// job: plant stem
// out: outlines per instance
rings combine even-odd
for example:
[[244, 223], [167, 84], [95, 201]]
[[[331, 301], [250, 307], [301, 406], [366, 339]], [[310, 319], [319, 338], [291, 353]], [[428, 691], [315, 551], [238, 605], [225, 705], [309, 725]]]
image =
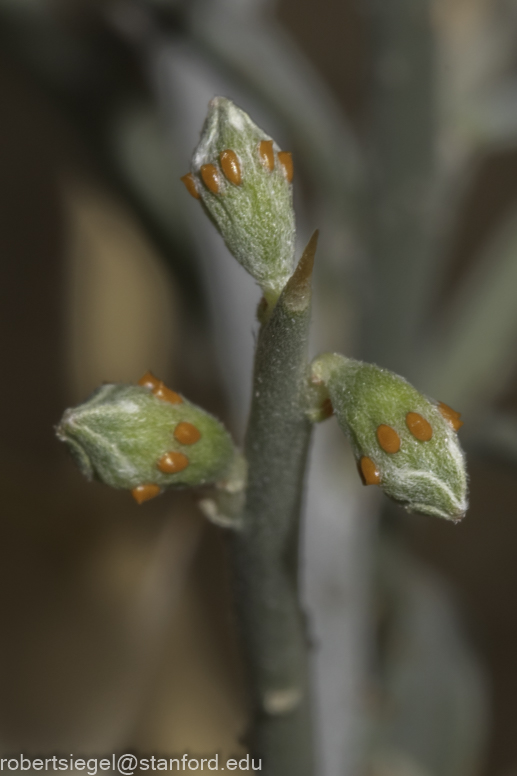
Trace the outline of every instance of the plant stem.
[[305, 388], [307, 373], [307, 350], [310, 314], [311, 276], [317, 237], [315, 232], [308, 245], [294, 274], [285, 287], [271, 315], [260, 331], [256, 353], [252, 405], [245, 447], [249, 474], [242, 528], [235, 533], [232, 546], [237, 583], [238, 606], [250, 673], [254, 705], [253, 756], [262, 759], [262, 771], [269, 776], [310, 776], [313, 772], [312, 738], [309, 693], [307, 645], [297, 592], [299, 521], [307, 454], [312, 426], [306, 416]]

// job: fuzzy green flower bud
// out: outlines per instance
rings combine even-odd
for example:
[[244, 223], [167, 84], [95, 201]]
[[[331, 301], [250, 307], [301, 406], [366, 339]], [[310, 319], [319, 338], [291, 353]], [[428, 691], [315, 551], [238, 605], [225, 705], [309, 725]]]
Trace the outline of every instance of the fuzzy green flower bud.
[[260, 285], [266, 297], [276, 298], [292, 273], [294, 260], [295, 228], [291, 181], [293, 172], [291, 154], [281, 151], [274, 141], [255, 124], [247, 114], [226, 98], [216, 97], [211, 101], [199, 144], [193, 155], [190, 174], [182, 178], [190, 194], [200, 198], [231, 252]]
[[166, 387], [149, 373], [140, 385], [106, 384], [97, 389], [84, 403], [65, 412], [57, 430], [57, 436], [68, 445], [82, 472], [89, 480], [94, 477], [115, 488], [130, 489], [135, 499], [140, 503], [158, 494], [166, 487], [191, 487], [213, 483], [224, 477], [232, 464], [235, 452], [231, 438], [222, 425], [212, 416]]
[[[364, 484], [379, 484], [387, 495], [403, 505], [410, 511], [439, 516], [456, 521], [463, 517], [467, 508], [467, 479], [464, 456], [455, 433], [461, 423], [458, 414], [445, 405], [433, 402], [419, 392], [400, 376], [371, 364], [362, 363], [336, 354], [324, 354], [312, 364], [312, 381], [315, 386], [319, 404], [322, 400], [321, 387], [325, 387], [340, 425], [350, 440]], [[316, 409], [314, 419], [319, 420]]]

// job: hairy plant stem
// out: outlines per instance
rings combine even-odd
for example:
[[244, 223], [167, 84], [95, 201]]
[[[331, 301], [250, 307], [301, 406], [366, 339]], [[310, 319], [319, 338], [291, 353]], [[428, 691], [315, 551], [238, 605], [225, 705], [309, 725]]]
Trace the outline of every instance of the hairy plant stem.
[[307, 350], [310, 314], [311, 276], [317, 237], [315, 232], [294, 274], [285, 287], [271, 315], [260, 331], [256, 353], [252, 405], [245, 447], [249, 470], [249, 479], [241, 529], [234, 534], [232, 547], [237, 584], [238, 607], [253, 692], [254, 716], [251, 746], [253, 755], [262, 759], [262, 771], [269, 776], [310, 776], [313, 772], [311, 717], [310, 713], [307, 646], [303, 617], [298, 601], [298, 535], [304, 476], [311, 429], [306, 413]]

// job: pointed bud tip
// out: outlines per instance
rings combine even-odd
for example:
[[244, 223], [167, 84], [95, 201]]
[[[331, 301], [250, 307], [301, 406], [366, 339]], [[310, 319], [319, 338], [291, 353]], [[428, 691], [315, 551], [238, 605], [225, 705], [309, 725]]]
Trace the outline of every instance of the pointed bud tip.
[[293, 312], [302, 310], [307, 308], [311, 300], [311, 292], [312, 276], [319, 235], [319, 231], [315, 230], [311, 237], [293, 274], [287, 283], [284, 290], [283, 295], [284, 302], [287, 308]]

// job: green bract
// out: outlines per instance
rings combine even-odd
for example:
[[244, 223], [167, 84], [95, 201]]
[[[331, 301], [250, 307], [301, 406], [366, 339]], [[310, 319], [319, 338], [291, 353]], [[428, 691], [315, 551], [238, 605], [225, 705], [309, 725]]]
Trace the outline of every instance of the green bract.
[[[455, 520], [462, 519], [467, 508], [467, 480], [464, 456], [452, 425], [442, 414], [437, 404], [425, 397], [400, 376], [371, 364], [362, 363], [336, 354], [325, 354], [317, 359], [312, 366], [313, 383], [326, 387], [340, 426], [350, 440], [357, 460], [371, 459], [379, 476], [380, 485], [387, 495], [404, 505], [408, 510]], [[397, 434], [401, 444], [397, 452], [386, 452], [381, 446], [378, 435], [378, 426], [387, 426]], [[430, 425], [433, 435], [426, 442], [418, 438], [410, 430], [412, 416], [408, 418], [408, 413], [415, 413]]]
[[[65, 412], [57, 430], [58, 437], [67, 443], [84, 475], [90, 479], [94, 477], [115, 488], [132, 489], [147, 482], [161, 487], [178, 487], [195, 486], [212, 483], [222, 478], [230, 467], [234, 457], [234, 447], [230, 437], [222, 425], [211, 415], [181, 397], [180, 403], [171, 403], [155, 396], [149, 388], [136, 385], [106, 384], [98, 389], [82, 404]], [[189, 462], [182, 470], [172, 474], [159, 471], [158, 462], [169, 452], [185, 455]], [[174, 436], [179, 423], [190, 424], [201, 434], [195, 443], [183, 444]]]
[[[216, 97], [211, 101], [199, 144], [192, 158], [191, 171], [197, 183], [197, 189], [204, 205], [233, 255], [258, 282], [266, 296], [277, 297], [293, 270], [295, 239], [295, 223], [292, 202], [292, 189], [283, 166], [278, 159], [278, 146], [273, 142], [272, 150], [273, 170], [261, 161], [260, 142], [272, 140], [250, 118], [247, 114], [226, 98]], [[241, 182], [237, 185], [224, 176], [221, 166], [221, 154], [230, 150], [236, 154], [240, 170]], [[211, 191], [204, 181], [202, 169], [204, 165], [214, 165], [217, 192]]]

